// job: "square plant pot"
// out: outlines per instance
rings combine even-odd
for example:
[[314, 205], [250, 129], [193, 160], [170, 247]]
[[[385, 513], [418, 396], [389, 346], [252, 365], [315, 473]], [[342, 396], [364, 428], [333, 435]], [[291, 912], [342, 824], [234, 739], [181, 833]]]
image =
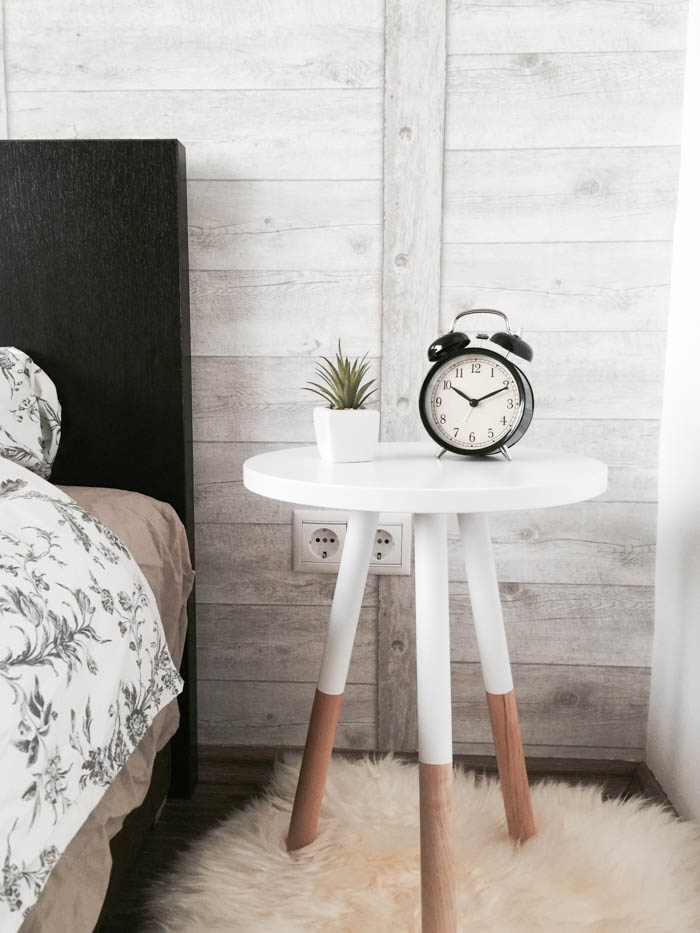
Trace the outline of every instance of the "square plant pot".
[[380, 415], [376, 409], [346, 409], [340, 410], [317, 406], [314, 410], [314, 424], [318, 448], [321, 459], [330, 462], [355, 462], [370, 461], [374, 458], [378, 444]]

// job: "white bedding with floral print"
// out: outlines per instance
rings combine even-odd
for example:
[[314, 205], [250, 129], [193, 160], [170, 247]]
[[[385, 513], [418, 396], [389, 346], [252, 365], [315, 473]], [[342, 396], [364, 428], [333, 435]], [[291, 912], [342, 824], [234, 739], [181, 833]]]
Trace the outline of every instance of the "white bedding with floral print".
[[181, 691], [182, 681], [172, 662], [153, 594], [135, 561], [113, 533], [61, 491], [25, 468], [0, 457], [0, 762], [0, 931], [16, 931], [41, 891], [55, 863], [141, 739], [157, 713]]

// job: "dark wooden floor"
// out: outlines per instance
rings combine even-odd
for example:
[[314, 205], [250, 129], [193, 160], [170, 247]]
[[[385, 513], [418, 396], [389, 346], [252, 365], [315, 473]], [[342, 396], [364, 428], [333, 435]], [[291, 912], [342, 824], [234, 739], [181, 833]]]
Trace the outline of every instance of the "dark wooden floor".
[[[120, 892], [119, 907], [108, 915], [100, 927], [100, 933], [147, 933], [149, 926], [144, 908], [150, 887], [156, 878], [165, 876], [180, 854], [188, 845], [229, 814], [244, 805], [261, 790], [269, 778], [274, 760], [273, 753], [262, 749], [210, 748], [201, 751], [199, 784], [191, 800], [173, 799], [168, 801], [157, 824], [136, 856]], [[528, 770], [532, 782], [553, 777], [570, 783], [601, 784], [610, 798], [620, 798], [635, 794], [668, 803], [652, 774], [644, 764], [618, 761], [542, 759], [528, 759]], [[495, 759], [487, 757], [456, 757], [466, 767], [489, 772], [495, 771]]]

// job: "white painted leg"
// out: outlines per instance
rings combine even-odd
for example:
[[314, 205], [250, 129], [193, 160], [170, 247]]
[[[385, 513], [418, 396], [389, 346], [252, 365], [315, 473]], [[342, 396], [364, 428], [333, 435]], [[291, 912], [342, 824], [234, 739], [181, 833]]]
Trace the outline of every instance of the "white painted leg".
[[446, 523], [444, 515], [416, 514], [415, 524], [416, 647], [421, 836], [421, 895], [422, 933], [456, 933], [455, 865], [453, 801], [450, 644], [447, 545]]
[[352, 512], [349, 517], [347, 531], [332, 604], [327, 636], [318, 683], [313, 705], [287, 840], [287, 848], [291, 851], [305, 846], [315, 838], [326, 778], [356, 631], [379, 513]]
[[471, 603], [496, 752], [508, 828], [512, 839], [524, 841], [536, 833], [512, 679], [509, 656], [487, 516], [481, 513], [458, 516]]

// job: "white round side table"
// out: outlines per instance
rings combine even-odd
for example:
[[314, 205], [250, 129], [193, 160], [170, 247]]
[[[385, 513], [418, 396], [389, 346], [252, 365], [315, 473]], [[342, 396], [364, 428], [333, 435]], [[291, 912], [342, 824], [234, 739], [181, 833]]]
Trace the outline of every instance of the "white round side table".
[[512, 839], [523, 842], [535, 833], [535, 828], [487, 517], [488, 512], [528, 509], [572, 503], [597, 496], [607, 488], [607, 466], [598, 460], [569, 454], [517, 447], [510, 462], [500, 459], [469, 459], [449, 454], [438, 461], [435, 445], [423, 443], [382, 443], [374, 462], [334, 464], [321, 461], [315, 447], [295, 448], [257, 455], [244, 463], [244, 486], [259, 495], [295, 503], [350, 511], [350, 516], [330, 614], [328, 632], [286, 844], [291, 852], [314, 840], [379, 512], [412, 512], [415, 517], [415, 590], [421, 849], [421, 904], [423, 933], [454, 933], [456, 926], [454, 854], [452, 822], [452, 739], [446, 514], [457, 514], [508, 828]]

